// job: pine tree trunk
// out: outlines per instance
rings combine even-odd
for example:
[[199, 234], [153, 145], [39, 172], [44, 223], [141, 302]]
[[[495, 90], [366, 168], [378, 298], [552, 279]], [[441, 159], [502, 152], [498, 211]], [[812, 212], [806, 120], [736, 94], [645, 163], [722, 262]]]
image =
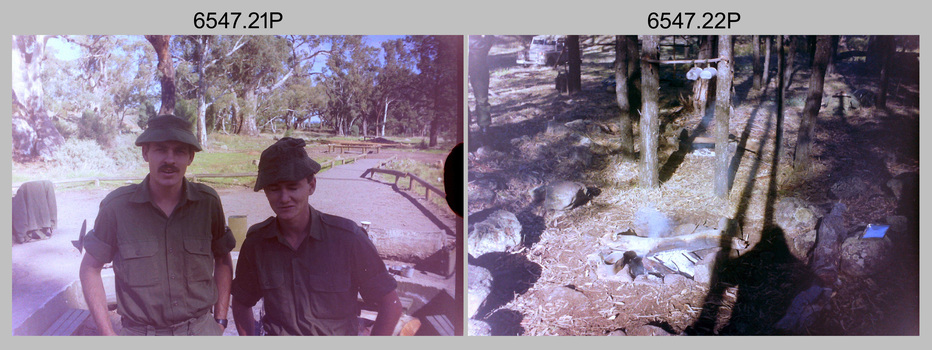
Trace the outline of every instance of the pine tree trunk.
[[619, 108], [618, 120], [619, 134], [619, 142], [623, 153], [629, 156], [634, 154], [634, 146], [633, 125], [631, 115], [631, 106], [629, 100], [629, 83], [628, 66], [630, 63], [628, 52], [628, 38], [619, 34], [616, 38], [615, 51], [616, 58], [614, 67], [616, 84], [615, 88], [616, 96], [616, 102]]
[[571, 94], [581, 91], [581, 63], [579, 39], [579, 35], [568, 35], [566, 41], [566, 48], [568, 51], [568, 76], [567, 87], [570, 94]]
[[752, 47], [753, 71], [753, 78], [752, 82], [754, 90], [760, 90], [762, 86], [762, 66], [760, 60], [761, 56], [760, 47], [760, 37], [757, 35], [753, 35], [751, 43]]
[[[654, 188], [659, 187], [658, 149], [659, 135], [659, 64], [641, 60], [642, 113], [640, 123], [640, 138], [639, 185], [644, 188]], [[659, 59], [659, 37], [645, 35], [642, 42], [641, 57], [655, 60]]]
[[889, 35], [880, 36], [880, 45], [879, 45], [881, 52], [879, 56], [881, 69], [880, 70], [880, 87], [876, 102], [878, 107], [882, 109], [887, 109], [887, 94], [888, 90], [891, 66], [896, 49], [894, 37]]
[[765, 36], [765, 43], [763, 71], [762, 81], [765, 86], [769, 84], [770, 63], [772, 42], [772, 36]]
[[725, 58], [717, 64], [717, 81], [714, 136], [716, 140], [715, 148], [714, 193], [716, 197], [723, 198], [727, 197], [729, 190], [729, 169], [731, 157], [728, 147], [732, 82], [732, 61], [733, 57], [732, 50], [733, 37], [729, 35], [721, 35], [719, 39], [719, 57]]
[[811, 163], [811, 151], [816, 121], [821, 107], [825, 73], [829, 59], [830, 47], [830, 36], [818, 36], [815, 53], [812, 66], [806, 102], [800, 118], [800, 122], [794, 159], [794, 170], [798, 173], [805, 173], [810, 169]]

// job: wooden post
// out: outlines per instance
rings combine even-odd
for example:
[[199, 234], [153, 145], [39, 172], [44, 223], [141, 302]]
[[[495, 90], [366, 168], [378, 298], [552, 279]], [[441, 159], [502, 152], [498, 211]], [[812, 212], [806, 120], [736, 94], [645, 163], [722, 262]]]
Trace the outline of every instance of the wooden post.
[[659, 187], [659, 174], [657, 153], [659, 134], [659, 64], [647, 60], [658, 60], [659, 56], [658, 46], [660, 37], [645, 35], [643, 39], [641, 56], [642, 106], [642, 114], [640, 124], [640, 143], [639, 186], [643, 188], [654, 188]]
[[732, 56], [732, 35], [720, 35], [719, 40], [719, 57], [726, 58], [718, 62], [717, 75], [717, 82], [716, 101], [714, 119], [715, 127], [714, 131], [716, 140], [715, 150], [714, 189], [714, 195], [720, 198], [726, 198], [729, 191], [729, 170], [731, 155], [728, 149], [728, 142], [730, 115], [732, 80], [733, 79], [731, 62]]

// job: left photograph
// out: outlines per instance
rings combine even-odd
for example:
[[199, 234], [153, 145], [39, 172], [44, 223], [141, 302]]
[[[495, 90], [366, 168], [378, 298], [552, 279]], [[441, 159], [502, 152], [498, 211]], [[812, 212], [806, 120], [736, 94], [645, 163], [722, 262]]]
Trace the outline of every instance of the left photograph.
[[463, 335], [463, 174], [464, 36], [398, 35], [331, 36], [295, 35], [13, 35], [12, 40], [12, 335], [239, 335], [446, 336]]

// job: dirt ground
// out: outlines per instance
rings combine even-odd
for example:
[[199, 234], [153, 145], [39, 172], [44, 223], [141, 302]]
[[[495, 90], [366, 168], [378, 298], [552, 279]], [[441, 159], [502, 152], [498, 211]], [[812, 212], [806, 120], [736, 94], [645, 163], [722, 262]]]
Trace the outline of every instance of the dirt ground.
[[[582, 91], [569, 96], [554, 89], [555, 70], [548, 67], [521, 67], [514, 64], [517, 46], [497, 45], [490, 52], [492, 123], [489, 135], [479, 135], [471, 119], [468, 168], [469, 224], [480, 221], [491, 211], [505, 209], [516, 214], [522, 226], [524, 250], [514, 253], [492, 253], [469, 258], [470, 264], [491, 270], [493, 291], [473, 318], [488, 323], [491, 335], [796, 334], [919, 334], [918, 207], [899, 208], [884, 184], [899, 174], [918, 173], [918, 70], [902, 69], [886, 110], [868, 107], [838, 109], [836, 93], [877, 88], [877, 76], [855, 62], [839, 62], [837, 72], [828, 75], [813, 150], [816, 165], [806, 174], [790, 172], [799, 120], [808, 82], [808, 59], [800, 53], [788, 97], [782, 133], [780, 157], [774, 160], [774, 140], [780, 127], [775, 121], [775, 72], [764, 93], [751, 88], [749, 57], [737, 57], [730, 131], [740, 144], [733, 160], [738, 163], [728, 199], [712, 196], [713, 158], [701, 151], [675, 152], [675, 145], [661, 143], [661, 186], [657, 189], [638, 189], [637, 161], [620, 153], [610, 128], [588, 128], [576, 140], [553, 132], [553, 126], [580, 120], [587, 125], [609, 125], [617, 115], [614, 94], [599, 83], [610, 74], [614, 56], [610, 45], [588, 45], [584, 42]], [[827, 213], [834, 203], [845, 203], [844, 236], [858, 236], [869, 223], [882, 223], [891, 215], [906, 215], [916, 228], [913, 236], [900, 241], [882, 269], [866, 276], [840, 275], [825, 308], [806, 328], [789, 333], [774, 326], [787, 313], [794, 298], [816, 281], [810, 263], [791, 254], [782, 231], [763, 230], [772, 217], [773, 203], [787, 197], [801, 198]], [[734, 221], [751, 246], [742, 250], [709, 255], [712, 276], [706, 282], [671, 274], [663, 278], [604, 278], [591, 256], [605, 248], [599, 239], [631, 229], [636, 211], [645, 206], [654, 207], [679, 224], [713, 225], [722, 217]], [[691, 83], [683, 78], [685, 68], [661, 67], [661, 125], [666, 130], [686, 129], [691, 136], [713, 128], [708, 120], [680, 108], [677, 94], [688, 96]], [[602, 189], [587, 205], [571, 210], [549, 225], [531, 201], [531, 189], [558, 180], [576, 181]], [[854, 176], [865, 181], [864, 191], [841, 199], [828, 189]], [[470, 109], [476, 103], [470, 90]], [[585, 147], [584, 157], [574, 152]]]

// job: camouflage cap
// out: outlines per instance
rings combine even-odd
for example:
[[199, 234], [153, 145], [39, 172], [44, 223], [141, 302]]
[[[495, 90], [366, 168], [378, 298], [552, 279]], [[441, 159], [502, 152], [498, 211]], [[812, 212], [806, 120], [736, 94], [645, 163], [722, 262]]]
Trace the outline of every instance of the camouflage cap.
[[192, 126], [190, 122], [173, 115], [160, 115], [148, 121], [146, 130], [136, 138], [135, 145], [140, 146], [143, 144], [153, 142], [175, 141], [188, 144], [194, 147], [195, 151], [202, 151], [197, 138], [191, 130]]
[[260, 157], [257, 179], [254, 191], [258, 191], [271, 184], [284, 181], [296, 181], [317, 173], [321, 169], [321, 165], [309, 157], [305, 149], [306, 144], [304, 140], [288, 137], [281, 139], [263, 151]]

